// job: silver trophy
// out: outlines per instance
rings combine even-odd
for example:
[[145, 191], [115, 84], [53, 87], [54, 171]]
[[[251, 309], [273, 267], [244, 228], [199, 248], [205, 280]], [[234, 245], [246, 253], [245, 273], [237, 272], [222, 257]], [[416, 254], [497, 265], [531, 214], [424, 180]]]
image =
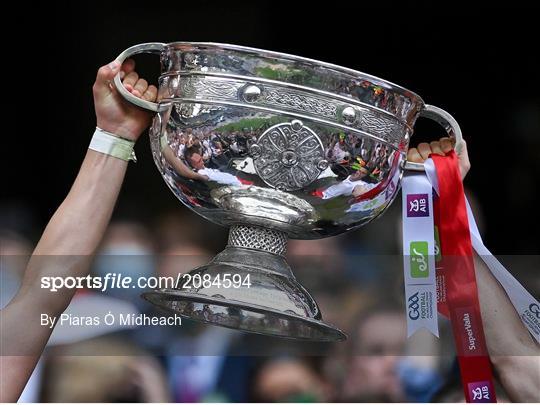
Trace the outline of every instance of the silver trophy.
[[[196, 321], [262, 334], [317, 341], [345, 340], [345, 333], [324, 322], [318, 305], [308, 292], [295, 278], [285, 258], [288, 238], [315, 239], [338, 235], [366, 224], [382, 214], [396, 197], [404, 170], [423, 170], [423, 165], [406, 162], [406, 154], [416, 119], [421, 116], [430, 118], [443, 126], [459, 148], [462, 140], [458, 123], [447, 112], [427, 104], [416, 94], [392, 83], [358, 71], [306, 58], [240, 46], [211, 43], [142, 43], [125, 50], [118, 58], [119, 62], [138, 53], [158, 53], [162, 62], [157, 104], [134, 97], [122, 85], [118, 75], [114, 82], [119, 92], [130, 102], [155, 113], [150, 133], [153, 158], [167, 185], [181, 202], [206, 219], [230, 228], [228, 244], [211, 262], [188, 273], [195, 280], [223, 280], [222, 286], [200, 283], [148, 292], [142, 296], [159, 307]], [[225, 288], [225, 279], [249, 280], [249, 285]]]

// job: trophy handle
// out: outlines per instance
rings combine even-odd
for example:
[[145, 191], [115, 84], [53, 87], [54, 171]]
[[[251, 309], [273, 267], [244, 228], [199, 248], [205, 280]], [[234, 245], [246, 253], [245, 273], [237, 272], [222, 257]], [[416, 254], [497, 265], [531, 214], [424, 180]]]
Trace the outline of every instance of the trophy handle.
[[[428, 118], [443, 126], [450, 137], [454, 137], [456, 141], [454, 149], [459, 154], [463, 146], [463, 139], [461, 130], [456, 120], [447, 112], [440, 108], [426, 104], [421, 112], [419, 116]], [[404, 166], [405, 170], [420, 171], [424, 171], [424, 167], [423, 163], [416, 163], [407, 161]]]
[[[120, 72], [114, 77], [114, 85], [121, 95], [129, 102], [147, 110], [155, 112], [159, 111], [159, 104], [157, 103], [146, 101], [131, 94], [123, 85], [120, 78]], [[162, 43], [143, 43], [128, 48], [121, 53], [116, 59], [118, 62], [123, 63], [128, 58], [134, 55], [142, 53], [161, 53], [165, 48], [166, 44]]]

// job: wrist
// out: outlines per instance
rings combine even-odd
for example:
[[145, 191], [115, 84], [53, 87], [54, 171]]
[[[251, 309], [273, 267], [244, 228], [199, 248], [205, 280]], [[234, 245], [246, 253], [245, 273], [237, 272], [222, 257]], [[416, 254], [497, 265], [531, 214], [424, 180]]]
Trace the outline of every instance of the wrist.
[[128, 140], [134, 142], [140, 137], [141, 133], [130, 128], [126, 128], [125, 126], [102, 122], [101, 123], [98, 119], [97, 124], [97, 128], [98, 128], [114, 136]]
[[137, 160], [133, 149], [135, 144], [134, 140], [127, 139], [107, 131], [97, 126], [89, 146], [89, 149], [123, 160], [128, 161], [132, 160], [136, 162]]

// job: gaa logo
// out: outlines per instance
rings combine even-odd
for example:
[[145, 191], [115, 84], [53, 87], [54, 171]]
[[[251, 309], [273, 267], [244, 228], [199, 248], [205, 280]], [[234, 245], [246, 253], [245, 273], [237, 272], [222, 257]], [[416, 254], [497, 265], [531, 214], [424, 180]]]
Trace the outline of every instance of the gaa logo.
[[419, 308], [419, 301], [418, 292], [416, 292], [416, 293], [409, 297], [408, 300], [408, 315], [411, 320], [416, 320], [418, 319], [420, 315]]
[[533, 303], [529, 305], [529, 309], [536, 317], [540, 319], [540, 308], [538, 304], [537, 303]]

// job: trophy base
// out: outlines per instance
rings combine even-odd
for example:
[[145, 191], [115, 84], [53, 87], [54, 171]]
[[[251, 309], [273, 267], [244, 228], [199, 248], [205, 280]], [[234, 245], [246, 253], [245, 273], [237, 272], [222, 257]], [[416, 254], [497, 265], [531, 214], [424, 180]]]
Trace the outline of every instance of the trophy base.
[[157, 306], [186, 318], [206, 323], [260, 334], [314, 341], [338, 341], [346, 339], [346, 335], [339, 330], [323, 322], [319, 307], [306, 289], [297, 282], [284, 256], [287, 243], [287, 234], [265, 228], [243, 225], [231, 226], [228, 246], [208, 264], [190, 271], [186, 280], [192, 281], [171, 289], [162, 289], [144, 293], [142, 297]]

